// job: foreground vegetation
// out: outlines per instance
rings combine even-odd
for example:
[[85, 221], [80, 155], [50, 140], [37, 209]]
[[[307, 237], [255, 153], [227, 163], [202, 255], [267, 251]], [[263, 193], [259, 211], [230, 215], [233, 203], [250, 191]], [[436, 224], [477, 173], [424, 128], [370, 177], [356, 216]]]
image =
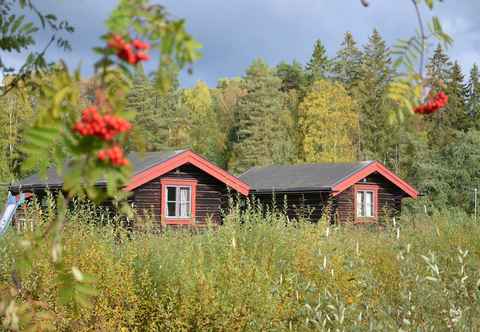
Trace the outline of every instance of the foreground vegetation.
[[[46, 314], [41, 316], [45, 326], [57, 330], [287, 330], [420, 330], [478, 330], [480, 326], [480, 244], [478, 237], [480, 226], [466, 216], [451, 213], [409, 217], [382, 229], [327, 227], [325, 222], [314, 225], [304, 222], [290, 223], [280, 214], [267, 213], [263, 216], [252, 209], [243, 214], [234, 212], [227, 216], [224, 226], [195, 234], [188, 232], [167, 232], [160, 235], [152, 232], [128, 232], [107, 222], [105, 226], [94, 225], [101, 218], [97, 210], [79, 207], [69, 217], [65, 227], [63, 253], [65, 264], [84, 272], [85, 287], [91, 286], [92, 298], [87, 306], [76, 306], [63, 300], [50, 256], [51, 240], [46, 239], [32, 255], [33, 269], [22, 277], [23, 296], [35, 301]], [[22, 246], [34, 233], [16, 233], [12, 231], [0, 241], [0, 288], [11, 287], [13, 260], [20, 255]], [[35, 220], [47, 220], [50, 213], [44, 213]], [[44, 227], [37, 225], [37, 231], [42, 232]]]

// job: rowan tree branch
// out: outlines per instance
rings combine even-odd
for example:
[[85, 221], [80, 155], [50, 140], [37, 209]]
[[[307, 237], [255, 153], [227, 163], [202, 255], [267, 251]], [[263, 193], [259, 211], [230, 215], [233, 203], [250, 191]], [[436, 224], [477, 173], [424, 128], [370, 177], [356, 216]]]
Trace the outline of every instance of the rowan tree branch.
[[5, 87], [0, 95], [0, 97], [3, 97], [8, 94], [11, 90], [17, 86], [18, 82], [19, 82], [25, 78], [26, 78], [29, 72], [27, 69], [31, 66], [35, 64], [40, 58], [44, 57], [45, 54], [48, 49], [52, 44], [55, 40], [56, 38], [55, 34], [52, 36], [49, 41], [40, 53], [38, 53], [34, 60], [32, 62], [23, 64], [18, 73], [12, 81]]

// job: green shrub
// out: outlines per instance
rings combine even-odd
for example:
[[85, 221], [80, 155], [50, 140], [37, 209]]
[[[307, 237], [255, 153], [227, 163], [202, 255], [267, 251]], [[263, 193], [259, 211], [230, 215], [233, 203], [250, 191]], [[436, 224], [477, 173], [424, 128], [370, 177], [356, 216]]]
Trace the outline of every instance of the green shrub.
[[[200, 233], [169, 231], [159, 234], [147, 232], [128, 232], [108, 222], [100, 226], [94, 224], [100, 214], [88, 207], [77, 207], [65, 227], [63, 255], [66, 265], [78, 267], [85, 274], [94, 276], [93, 284], [96, 292], [88, 307], [76, 307], [61, 301], [52, 263], [48, 253], [51, 243], [46, 239], [34, 255], [34, 269], [27, 275], [22, 275], [23, 285], [33, 299], [45, 304], [52, 317], [53, 328], [59, 330], [151, 331], [232, 330], [354, 330], [358, 331], [383, 330], [469, 330], [480, 330], [480, 240], [480, 226], [464, 215], [445, 212], [431, 216], [412, 215], [380, 230], [357, 227], [327, 227], [325, 223], [290, 222], [280, 214], [272, 212], [265, 214], [251, 209], [242, 214], [236, 212], [226, 217], [224, 226]], [[0, 243], [0, 287], [11, 285], [11, 264], [18, 251], [19, 240], [31, 237], [32, 233], [9, 233]], [[36, 230], [42, 231], [41, 223]]]

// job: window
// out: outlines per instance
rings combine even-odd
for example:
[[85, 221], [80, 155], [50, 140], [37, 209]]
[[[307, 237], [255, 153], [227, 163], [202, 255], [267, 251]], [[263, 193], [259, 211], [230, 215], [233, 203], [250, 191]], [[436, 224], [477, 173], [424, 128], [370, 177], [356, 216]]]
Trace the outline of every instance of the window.
[[191, 218], [191, 186], [172, 186], [168, 185], [166, 188], [166, 216], [170, 218]]
[[374, 193], [373, 191], [363, 190], [359, 190], [361, 191], [356, 191], [356, 205], [357, 217], [364, 217], [369, 218], [374, 217]]
[[191, 224], [195, 223], [196, 213], [196, 195], [197, 181], [193, 179], [165, 178], [160, 180], [161, 184], [161, 190], [162, 194], [161, 199], [161, 219], [164, 224]]

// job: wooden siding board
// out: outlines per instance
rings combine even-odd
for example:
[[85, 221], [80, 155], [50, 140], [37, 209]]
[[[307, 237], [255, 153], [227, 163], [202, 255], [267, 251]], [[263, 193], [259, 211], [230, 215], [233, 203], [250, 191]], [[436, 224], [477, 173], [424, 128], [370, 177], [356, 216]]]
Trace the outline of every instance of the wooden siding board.
[[322, 217], [323, 211], [328, 201], [328, 194], [318, 191], [319, 192], [299, 193], [287, 193], [285, 194], [281, 193], [273, 195], [273, 193], [262, 193], [254, 194], [253, 197], [254, 201], [259, 203], [265, 207], [272, 208], [275, 204], [275, 208], [279, 211], [284, 211], [290, 219], [297, 219], [307, 214], [308, 214], [312, 221], [317, 221]]
[[[209, 217], [214, 223], [221, 223], [221, 209], [226, 201], [227, 191], [225, 184], [213, 177], [192, 165], [187, 164], [179, 167], [135, 189], [133, 196], [133, 201], [137, 209], [140, 216], [144, 216], [147, 210], [154, 218], [156, 223], [160, 224], [161, 212], [161, 189], [160, 178], [175, 178], [185, 180], [197, 180], [196, 195], [196, 218], [195, 225], [204, 225]], [[184, 227], [184, 225], [180, 225], [176, 227]]]
[[[365, 177], [366, 181], [357, 182], [357, 184], [373, 184], [379, 186], [378, 196], [378, 200], [379, 208], [378, 206], [379, 219], [390, 217], [401, 212], [401, 200], [405, 197], [405, 193], [399, 188], [380, 175], [375, 173]], [[335, 216], [339, 222], [353, 222], [355, 217], [354, 196], [354, 191], [352, 186], [335, 197]]]

